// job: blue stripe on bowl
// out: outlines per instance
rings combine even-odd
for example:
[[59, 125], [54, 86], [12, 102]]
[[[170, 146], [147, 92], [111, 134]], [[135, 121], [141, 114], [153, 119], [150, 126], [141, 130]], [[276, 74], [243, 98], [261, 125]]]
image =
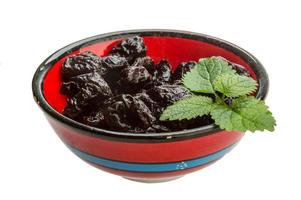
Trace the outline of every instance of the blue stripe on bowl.
[[156, 164], [148, 163], [150, 164], [140, 163], [132, 163], [119, 161], [115, 161], [106, 159], [88, 154], [68, 145], [67, 145], [76, 155], [85, 160], [101, 166], [121, 170], [139, 172], [166, 172], [187, 169], [203, 165], [218, 159], [222, 157], [227, 153], [233, 149], [237, 143], [235, 143], [228, 147], [214, 153], [195, 159], [177, 162], [165, 163]]

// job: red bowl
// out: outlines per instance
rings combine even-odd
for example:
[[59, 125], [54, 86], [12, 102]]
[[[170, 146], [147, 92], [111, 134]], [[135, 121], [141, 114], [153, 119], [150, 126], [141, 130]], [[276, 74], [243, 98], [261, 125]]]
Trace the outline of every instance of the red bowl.
[[262, 65], [256, 58], [246, 51], [235, 45], [220, 39], [203, 34], [171, 30], [132, 30], [103, 34], [82, 40], [69, 45], [59, 50], [46, 59], [39, 67], [34, 76], [32, 84], [34, 99], [43, 111], [51, 125], [57, 134], [70, 150], [85, 161], [96, 167], [108, 172], [131, 179], [143, 181], [161, 181], [173, 179], [208, 166], [228, 153], [239, 141], [244, 133], [233, 131], [229, 132], [212, 125], [176, 132], [139, 134], [118, 132], [87, 126], [64, 116], [61, 113], [66, 103], [66, 97], [59, 93], [61, 82], [59, 70], [62, 64], [66, 58], [75, 54], [89, 50], [100, 56], [105, 56], [116, 43], [125, 38], [136, 35], [142, 36], [148, 49], [147, 55], [158, 61], [163, 58], [168, 59], [174, 68], [181, 62], [212, 56], [222, 56], [229, 60], [245, 67], [258, 82], [259, 86], [255, 97], [264, 99], [268, 90], [268, 77]]

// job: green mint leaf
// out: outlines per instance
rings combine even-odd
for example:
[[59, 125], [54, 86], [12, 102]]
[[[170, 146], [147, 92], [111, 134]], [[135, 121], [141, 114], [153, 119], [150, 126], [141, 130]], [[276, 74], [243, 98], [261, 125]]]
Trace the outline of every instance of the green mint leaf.
[[228, 74], [222, 74], [217, 77], [216, 78], [213, 84], [214, 86], [214, 90], [222, 93], [228, 97], [236, 97], [249, 94], [255, 91], [257, 87], [257, 82], [253, 79], [249, 77], [243, 76], [241, 76], [237, 74], [232, 74], [226, 73]]
[[227, 62], [217, 57], [209, 57], [211, 58], [206, 58], [200, 59], [196, 66], [184, 75], [183, 80], [184, 86], [194, 92], [209, 93], [214, 93], [214, 89], [213, 84], [215, 78], [221, 74], [230, 73], [234, 73], [233, 69], [229, 66]]
[[194, 118], [198, 116], [202, 116], [208, 114], [210, 112], [213, 102], [211, 98], [202, 96], [191, 96], [182, 99], [176, 102], [172, 105], [167, 107], [163, 112], [160, 117], [160, 120], [176, 120], [189, 119], [187, 120]]
[[259, 130], [261, 131], [266, 130], [273, 131], [276, 124], [276, 122], [268, 108], [263, 101], [259, 100], [252, 96], [243, 96], [233, 100], [232, 106], [222, 105], [218, 105], [212, 106], [211, 115], [217, 125], [218, 125], [223, 129], [230, 131], [234, 130], [236, 131], [240, 131], [244, 132], [248, 130], [252, 132]]

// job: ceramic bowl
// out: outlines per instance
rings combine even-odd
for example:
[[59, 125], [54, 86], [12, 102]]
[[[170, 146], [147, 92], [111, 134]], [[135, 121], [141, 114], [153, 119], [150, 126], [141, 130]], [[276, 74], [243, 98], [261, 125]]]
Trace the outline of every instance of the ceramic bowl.
[[222, 56], [231, 61], [244, 66], [257, 81], [259, 85], [256, 95], [258, 99], [264, 99], [268, 89], [268, 77], [261, 63], [251, 54], [239, 47], [226, 41], [204, 34], [173, 30], [130, 30], [99, 35], [78, 41], [59, 50], [46, 59], [39, 67], [34, 76], [32, 84], [34, 99], [45, 114], [48, 121], [62, 141], [72, 152], [85, 161], [94, 166], [110, 173], [134, 180], [152, 182], [171, 180], [203, 168], [210, 165], [222, 157], [234, 148], [243, 136], [243, 133], [234, 131], [229, 132], [221, 129], [214, 125], [210, 125], [176, 132], [139, 134], [111, 131], [88, 126], [66, 117], [61, 114], [66, 102], [66, 97], [60, 94], [59, 90], [61, 85], [60, 68], [66, 58], [75, 54], [89, 50], [100, 56], [105, 56], [115, 44], [126, 38], [136, 35], [142, 36], [148, 49], [147, 54], [157, 62], [163, 58], [167, 58], [174, 68], [181, 62], [212, 56]]

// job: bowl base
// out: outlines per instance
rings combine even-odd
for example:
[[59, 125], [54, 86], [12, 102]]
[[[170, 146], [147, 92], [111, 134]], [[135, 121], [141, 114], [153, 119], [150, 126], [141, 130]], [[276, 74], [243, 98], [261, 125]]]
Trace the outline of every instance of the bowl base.
[[123, 177], [123, 178], [133, 181], [145, 183], [158, 183], [172, 181], [180, 178], [184, 176], [182, 175], [183, 176], [179, 176], [164, 178], [151, 178], [153, 179], [147, 178], [137, 178], [127, 177]]

